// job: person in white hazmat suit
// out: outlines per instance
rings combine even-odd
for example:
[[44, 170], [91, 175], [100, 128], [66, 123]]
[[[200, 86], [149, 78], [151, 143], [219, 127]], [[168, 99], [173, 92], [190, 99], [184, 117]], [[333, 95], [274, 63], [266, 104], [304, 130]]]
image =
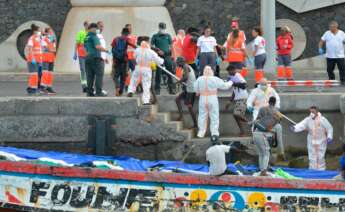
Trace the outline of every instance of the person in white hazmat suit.
[[151, 67], [153, 63], [160, 65], [164, 64], [164, 60], [158, 56], [158, 54], [151, 49], [149, 43], [149, 37], [141, 37], [140, 47], [137, 48], [134, 53], [136, 61], [136, 66], [131, 78], [130, 84], [128, 90], [128, 97], [132, 97], [135, 92], [138, 85], [142, 82], [143, 91], [142, 100], [144, 105], [149, 105], [150, 103], [151, 88], [152, 76], [152, 71]]
[[268, 102], [271, 96], [276, 98], [276, 104], [275, 106], [278, 110], [280, 107], [280, 98], [278, 94], [275, 90], [275, 89], [271, 87], [268, 83], [266, 78], [262, 78], [264, 79], [261, 79], [257, 87], [258, 88], [253, 89], [250, 94], [247, 100], [247, 108], [249, 112], [253, 113], [253, 120], [256, 120], [257, 117], [259, 112], [260, 108], [269, 106]]
[[308, 132], [307, 141], [309, 164], [309, 169], [322, 170], [326, 170], [325, 155], [328, 144], [333, 142], [333, 128], [327, 119], [323, 117], [319, 110], [315, 105], [310, 108], [310, 116], [307, 117], [302, 121], [294, 126], [290, 127], [293, 132], [301, 132], [306, 130]]
[[210, 126], [211, 136], [215, 136], [219, 137], [219, 106], [217, 93], [218, 89], [226, 90], [231, 88], [233, 84], [231, 81], [225, 83], [221, 78], [215, 77], [212, 69], [210, 66], [206, 66], [203, 72], [203, 76], [199, 77], [194, 83], [194, 89], [196, 94], [200, 96], [199, 101], [198, 129], [197, 137], [202, 138], [205, 136], [208, 122], [208, 118], [210, 118]]

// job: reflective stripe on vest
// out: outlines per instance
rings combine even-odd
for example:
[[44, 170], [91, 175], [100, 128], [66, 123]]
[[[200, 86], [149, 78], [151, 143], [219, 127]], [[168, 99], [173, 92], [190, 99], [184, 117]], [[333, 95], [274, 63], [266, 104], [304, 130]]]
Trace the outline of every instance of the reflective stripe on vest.
[[34, 58], [37, 63], [41, 63], [42, 61], [42, 48], [41, 39], [39, 35], [34, 35], [30, 37], [29, 41], [31, 40], [33, 44], [31, 53], [29, 52], [27, 60], [28, 62], [32, 62], [33, 58]]

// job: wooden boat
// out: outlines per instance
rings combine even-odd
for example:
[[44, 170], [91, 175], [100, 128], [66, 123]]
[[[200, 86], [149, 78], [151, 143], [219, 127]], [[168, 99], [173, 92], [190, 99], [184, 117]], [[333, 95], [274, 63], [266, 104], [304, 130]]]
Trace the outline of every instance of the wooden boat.
[[345, 182], [330, 180], [290, 180], [262, 177], [240, 176], [222, 176], [218, 177], [201, 175], [154, 172], [140, 172], [105, 170], [92, 168], [58, 167], [40, 165], [24, 162], [18, 162], [0, 161], [0, 204], [1, 208], [15, 209], [21, 211], [216, 211], [253, 211], [253, 209], [268, 208], [272, 211], [296, 211], [304, 209], [308, 212], [312, 209], [326, 211], [345, 211]]

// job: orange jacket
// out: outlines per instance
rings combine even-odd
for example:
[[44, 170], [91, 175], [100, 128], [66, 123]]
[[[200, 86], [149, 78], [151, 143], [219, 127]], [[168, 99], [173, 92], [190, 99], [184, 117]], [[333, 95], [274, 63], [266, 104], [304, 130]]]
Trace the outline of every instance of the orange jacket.
[[184, 38], [182, 39], [178, 37], [176, 37], [175, 39], [174, 37], [172, 48], [173, 52], [172, 50], [172, 57], [175, 59], [177, 59], [177, 57], [181, 57], [182, 55], [183, 42]]
[[43, 62], [51, 63], [55, 62], [56, 46], [56, 41], [54, 40], [55, 41], [50, 40], [48, 36], [45, 36], [43, 39], [44, 46], [43, 57]]

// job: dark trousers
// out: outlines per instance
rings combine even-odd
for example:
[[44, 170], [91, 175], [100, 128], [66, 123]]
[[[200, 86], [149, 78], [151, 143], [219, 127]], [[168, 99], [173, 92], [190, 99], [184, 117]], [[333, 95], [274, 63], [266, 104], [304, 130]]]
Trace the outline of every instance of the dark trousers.
[[[160, 89], [161, 83], [162, 75], [164, 75], [167, 77], [167, 81], [169, 92], [173, 92], [175, 89], [175, 85], [173, 82], [173, 81], [172, 77], [165, 73], [162, 69], [158, 68], [157, 68], [155, 76], [155, 91], [158, 93], [160, 93]], [[164, 65], [165, 67], [170, 73], [175, 74], [175, 72], [173, 68], [173, 62], [171, 56], [166, 56], [162, 59], [164, 59]]]
[[124, 90], [125, 86], [126, 76], [127, 76], [128, 64], [126, 61], [118, 61], [114, 60], [113, 74], [112, 74], [113, 79], [116, 89], [119, 89], [119, 93], [122, 94]]
[[335, 66], [336, 64], [339, 70], [340, 81], [343, 82], [345, 82], [345, 63], [344, 58], [327, 58], [327, 71], [329, 79], [330, 80], [335, 80], [335, 76], [334, 72]]
[[94, 90], [93, 88], [94, 84], [96, 89], [96, 94], [101, 94], [102, 92], [103, 83], [104, 69], [104, 61], [100, 58], [87, 58], [85, 63], [85, 67], [87, 76], [87, 89], [89, 94], [92, 94]]

